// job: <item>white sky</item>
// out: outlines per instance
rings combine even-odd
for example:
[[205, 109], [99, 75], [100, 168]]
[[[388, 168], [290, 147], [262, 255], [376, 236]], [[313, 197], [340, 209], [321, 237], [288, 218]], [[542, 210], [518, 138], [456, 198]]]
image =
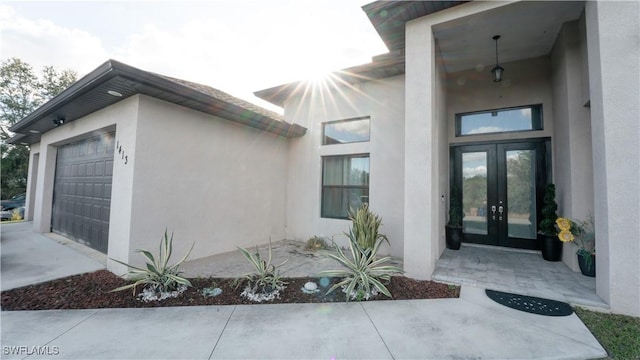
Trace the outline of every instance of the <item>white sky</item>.
[[187, 2], [173, 0], [160, 2], [142, 1], [75, 1], [59, 2], [3, 1], [0, 5], [0, 59], [17, 57], [32, 65], [38, 73], [44, 65], [52, 65], [59, 69], [76, 69], [80, 78], [109, 59], [117, 60], [141, 69], [205, 84], [263, 106], [268, 105], [251, 94], [255, 91], [294, 81], [311, 78], [323, 73], [369, 62], [374, 56], [388, 51], [361, 8], [369, 0], [265, 0], [207, 1]]

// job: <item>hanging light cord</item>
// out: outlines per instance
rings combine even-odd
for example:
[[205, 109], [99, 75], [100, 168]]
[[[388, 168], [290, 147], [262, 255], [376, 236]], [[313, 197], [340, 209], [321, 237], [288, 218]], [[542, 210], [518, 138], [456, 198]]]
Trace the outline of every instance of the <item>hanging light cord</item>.
[[500, 35], [497, 35], [492, 38], [494, 39], [496, 44], [495, 48], [496, 56], [496, 66], [500, 65], [499, 64], [498, 57], [498, 40], [500, 37]]

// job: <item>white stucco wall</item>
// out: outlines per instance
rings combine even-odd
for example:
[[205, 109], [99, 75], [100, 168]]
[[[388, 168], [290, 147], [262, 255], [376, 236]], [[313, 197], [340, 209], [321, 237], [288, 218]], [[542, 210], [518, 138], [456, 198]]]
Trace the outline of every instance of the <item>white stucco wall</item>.
[[451, 101], [445, 81], [451, 81], [450, 74], [445, 75], [442, 66], [442, 61], [437, 60], [439, 51], [436, 40], [433, 36], [433, 28], [451, 21], [459, 21], [466, 16], [507, 5], [507, 2], [470, 2], [453, 8], [407, 22], [405, 30], [406, 53], [405, 113], [405, 177], [404, 230], [405, 234], [404, 259], [404, 269], [407, 276], [419, 279], [430, 279], [436, 261], [444, 249], [444, 230], [448, 200], [448, 115], [447, 104]]
[[587, 36], [589, 70], [594, 179], [594, 199], [596, 224], [596, 286], [598, 295], [610, 304], [612, 311], [640, 317], [640, 226], [638, 216], [640, 208], [640, 101], [640, 37], [640, 2], [586, 2], [585, 17]]
[[[286, 154], [287, 139], [153, 98], [141, 95], [135, 139], [121, 142], [124, 150], [129, 156], [129, 164], [125, 165], [115, 157], [120, 166], [134, 168], [130, 218], [130, 248], [156, 249], [165, 230], [174, 233], [174, 252], [177, 260], [195, 243], [191, 259], [234, 250], [237, 246], [246, 247], [284, 239], [287, 161]], [[141, 256], [135, 255], [130, 259], [134, 263], [142, 263]]]
[[[585, 23], [578, 21], [574, 21], [564, 25], [556, 41], [551, 54], [553, 93], [555, 128], [553, 140], [555, 165], [555, 181], [557, 190], [558, 214], [564, 217], [568, 217], [578, 220], [585, 220], [589, 215], [593, 215], [593, 173], [591, 143], [591, 125], [589, 108], [584, 106], [582, 67], [587, 58], [582, 58], [582, 47], [584, 43], [580, 37], [581, 32], [579, 27]], [[577, 246], [572, 243], [565, 243], [563, 251], [563, 261], [575, 271], [579, 271], [576, 254]]]
[[[285, 117], [288, 122], [295, 122], [309, 129], [305, 136], [291, 140], [288, 151], [289, 169], [287, 179], [287, 238], [304, 241], [313, 236], [325, 236], [333, 239], [342, 246], [347, 245], [347, 239], [343, 234], [350, 226], [349, 220], [321, 218], [322, 156], [370, 153], [370, 208], [382, 217], [383, 223], [381, 230], [389, 238], [391, 249], [385, 248], [380, 252], [389, 252], [395, 256], [403, 256], [403, 230], [404, 136], [404, 76], [390, 78], [362, 83], [330, 93], [320, 88], [307, 92], [305, 96], [290, 99], [285, 107]], [[348, 144], [322, 145], [322, 122], [370, 116], [370, 141]]]
[[[50, 231], [52, 211], [53, 189], [56, 164], [57, 147], [81, 139], [115, 131], [117, 139], [126, 139], [135, 136], [135, 124], [137, 116], [138, 104], [137, 96], [133, 96], [115, 104], [109, 107], [63, 125], [42, 135], [40, 143], [31, 146], [31, 159], [38, 158], [36, 169], [34, 160], [30, 160], [34, 166], [30, 166], [29, 179], [36, 184], [30, 184], [28, 188], [31, 196], [35, 196], [33, 212], [34, 231], [44, 233]], [[133, 173], [125, 170], [116, 162], [114, 166], [110, 219], [108, 256], [126, 260], [126, 255], [129, 249], [128, 244], [128, 213], [130, 206], [130, 194], [125, 193], [126, 185], [132, 183]], [[123, 272], [123, 267], [109, 268]]]
[[[491, 81], [490, 72], [485, 68], [480, 69], [480, 76], [477, 69], [472, 69], [449, 74], [447, 85], [447, 112], [448, 138], [450, 143], [460, 144], [468, 142], [493, 141], [542, 137], [552, 136], [554, 124], [550, 58], [547, 56], [500, 64], [505, 68], [503, 81], [496, 83]], [[455, 114], [528, 105], [543, 104], [543, 130], [537, 131], [517, 132], [455, 137]]]
[[30, 145], [30, 150], [27, 181], [25, 205], [25, 213], [24, 220], [33, 221], [34, 216], [35, 202], [35, 197], [37, 185], [38, 172], [40, 151], [40, 143], [35, 143]]
[[438, 188], [439, 178], [437, 163], [438, 159], [438, 121], [437, 96], [438, 80], [435, 60], [436, 44], [432, 34], [431, 22], [419, 20], [406, 23], [406, 97], [405, 106], [406, 110], [405, 135], [405, 215], [404, 224], [405, 234], [404, 269], [407, 276], [419, 279], [430, 279], [436, 260], [439, 255], [438, 249], [441, 233], [437, 208], [443, 211], [441, 197], [444, 192]]

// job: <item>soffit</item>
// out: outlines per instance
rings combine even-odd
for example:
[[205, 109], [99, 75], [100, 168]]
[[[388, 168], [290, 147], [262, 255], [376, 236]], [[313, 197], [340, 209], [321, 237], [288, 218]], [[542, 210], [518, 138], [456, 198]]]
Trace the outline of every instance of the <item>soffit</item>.
[[500, 64], [504, 63], [542, 56], [549, 54], [564, 23], [579, 19], [584, 7], [584, 2], [578, 1], [525, 1], [513, 3], [507, 3], [496, 8], [460, 18], [434, 26], [433, 31], [446, 71], [450, 73], [470, 69], [484, 69], [488, 71], [496, 64], [494, 35], [501, 35], [498, 44], [498, 55]]
[[405, 22], [431, 14], [465, 3], [466, 1], [377, 1], [366, 5], [365, 4], [362, 8], [389, 50], [405, 49]]

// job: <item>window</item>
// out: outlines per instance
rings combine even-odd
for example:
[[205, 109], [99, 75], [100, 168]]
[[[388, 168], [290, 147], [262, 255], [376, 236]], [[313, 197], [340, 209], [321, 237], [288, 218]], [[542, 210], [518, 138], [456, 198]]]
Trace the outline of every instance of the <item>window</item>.
[[359, 155], [335, 156], [323, 157], [323, 167], [321, 213], [321, 217], [348, 219], [348, 212], [351, 208], [356, 209], [369, 201], [369, 154], [361, 154]]
[[483, 134], [488, 134], [510, 132], [525, 131], [542, 130], [542, 105], [533, 105], [513, 108], [509, 108], [461, 114], [456, 114], [456, 136], [461, 136]]
[[329, 122], [323, 124], [323, 134], [322, 145], [353, 143], [354, 142], [365, 142], [370, 140], [370, 120], [368, 116], [363, 118], [356, 118], [352, 119]]

